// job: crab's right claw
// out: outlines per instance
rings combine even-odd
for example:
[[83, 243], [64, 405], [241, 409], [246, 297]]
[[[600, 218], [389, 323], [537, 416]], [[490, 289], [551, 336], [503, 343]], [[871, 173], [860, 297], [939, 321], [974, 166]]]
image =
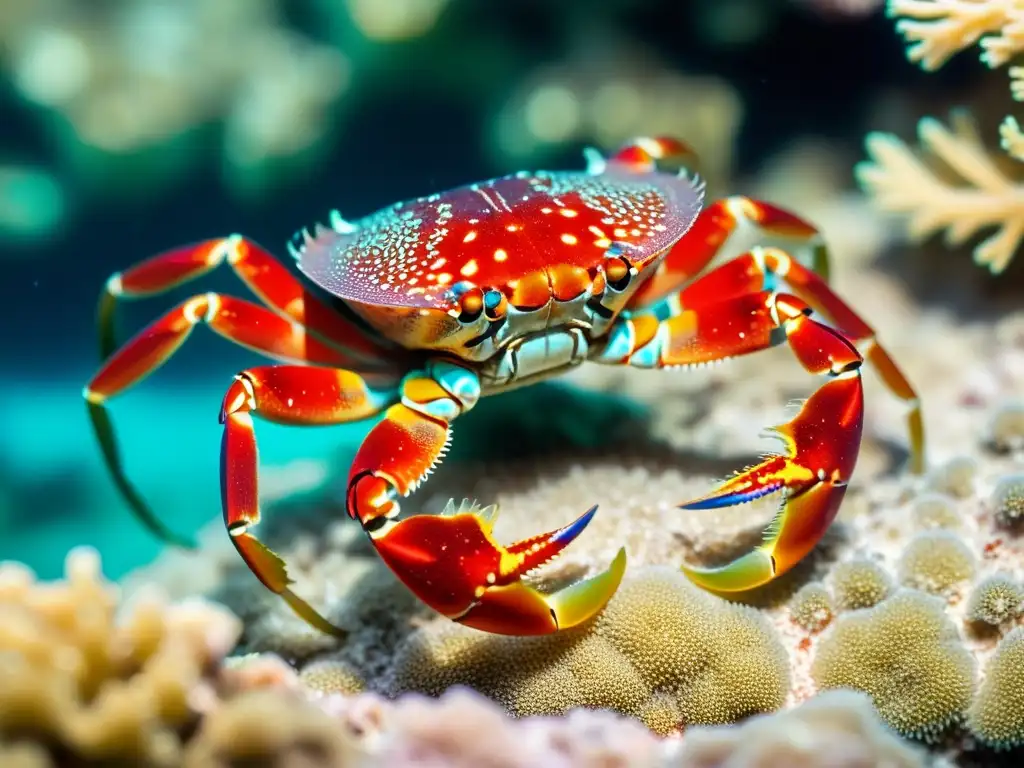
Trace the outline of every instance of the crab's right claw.
[[696, 584], [716, 592], [744, 591], [764, 584], [787, 571], [803, 559], [819, 541], [837, 514], [856, 462], [863, 427], [863, 393], [859, 370], [850, 370], [834, 377], [815, 392], [792, 421], [772, 430], [787, 444], [787, 455], [773, 456], [730, 479], [708, 495], [683, 505], [683, 509], [708, 509], [740, 504], [781, 490], [784, 495], [782, 506], [766, 532], [764, 543], [753, 551], [720, 567], [703, 568], [685, 565], [681, 569]]
[[550, 594], [543, 593], [519, 580], [503, 586], [497, 586], [487, 589], [479, 601], [462, 616], [456, 619], [459, 623], [484, 631], [500, 634], [548, 634], [582, 624], [600, 613], [619, 587], [625, 571], [626, 555], [623, 547], [605, 571]]
[[[381, 557], [402, 582], [427, 605], [455, 621], [491, 633], [511, 635], [544, 635], [583, 623], [600, 612], [618, 588], [624, 574], [626, 558], [622, 549], [607, 570], [552, 594], [545, 594], [521, 581], [523, 576], [554, 558], [579, 535], [596, 512], [596, 506], [565, 527], [502, 547], [492, 536], [493, 508], [482, 510], [465, 505], [456, 509], [451, 506], [444, 515], [420, 515], [397, 521], [389, 520], [368, 533]], [[367, 486], [374, 481], [367, 476]]]

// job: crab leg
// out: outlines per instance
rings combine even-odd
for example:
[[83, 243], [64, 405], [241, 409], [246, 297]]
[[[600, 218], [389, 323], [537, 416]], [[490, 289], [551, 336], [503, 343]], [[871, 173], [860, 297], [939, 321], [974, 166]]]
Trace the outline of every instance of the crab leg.
[[[661, 321], [651, 312], [620, 320], [597, 361], [653, 368], [689, 366], [754, 352], [787, 342], [801, 365], [810, 372], [828, 379], [805, 403], [793, 420], [771, 430], [785, 444], [785, 453], [769, 457], [726, 482], [706, 496], [683, 505], [684, 509], [705, 509], [743, 503], [774, 492], [784, 493], [784, 503], [757, 550], [719, 568], [682, 567], [685, 573], [696, 583], [716, 591], [739, 591], [761, 585], [790, 569], [811, 551], [836, 516], [856, 461], [863, 426], [863, 396], [860, 370], [863, 359], [855, 346], [842, 333], [812, 319], [812, 308], [798, 297], [766, 291], [738, 294], [716, 301], [707, 298], [702, 304]], [[723, 272], [714, 271], [692, 287], [711, 289]]]
[[203, 322], [230, 341], [278, 360], [342, 366], [350, 360], [346, 354], [308, 334], [303, 326], [256, 304], [240, 299], [211, 293], [189, 299], [144, 329], [106, 360], [99, 371], [84, 389], [89, 415], [101, 447], [105, 462], [118, 488], [141, 523], [162, 540], [191, 548], [192, 542], [168, 529], [154, 514], [125, 474], [113, 426], [105, 406], [108, 399], [127, 390], [161, 366], [186, 340], [195, 326]]
[[690, 174], [694, 173], [699, 165], [699, 157], [695, 150], [687, 144], [673, 137], [638, 137], [630, 143], [623, 146], [605, 162], [613, 168], [620, 168], [637, 173], [648, 173], [660, 170], [684, 170]]
[[829, 252], [821, 233], [811, 224], [789, 211], [769, 203], [742, 196], [733, 196], [715, 201], [702, 210], [694, 224], [663, 259], [649, 280], [639, 287], [627, 305], [627, 309], [638, 310], [651, 307], [680, 289], [704, 270], [717, 258], [720, 264], [747, 252], [755, 246], [774, 246], [786, 248], [795, 261], [817, 273], [826, 284], [829, 279]]
[[283, 560], [255, 537], [251, 530], [260, 520], [258, 497], [258, 454], [253, 422], [254, 416], [279, 424], [303, 426], [335, 425], [370, 418], [398, 398], [397, 388], [378, 390], [357, 373], [335, 368], [284, 365], [251, 368], [237, 375], [224, 397], [220, 418], [224, 426], [221, 476], [224, 523], [238, 552], [255, 575], [268, 589], [282, 596], [295, 612], [312, 626], [325, 632], [343, 636], [345, 632], [331, 623], [289, 588], [292, 583]]
[[855, 344], [892, 394], [904, 402], [907, 408], [907, 424], [910, 448], [910, 470], [916, 474], [922, 473], [926, 465], [923, 418], [917, 393], [885, 348], [877, 340], [875, 331], [841, 298], [835, 293], [820, 275], [783, 250], [773, 247], [757, 247], [711, 271], [687, 287], [647, 309], [634, 311], [631, 316], [637, 318], [652, 315], [661, 318], [712, 304], [727, 298], [765, 289], [773, 290], [780, 281]]
[[387, 367], [383, 361], [393, 359], [381, 352], [391, 348], [378, 340], [371, 340], [364, 331], [321, 302], [275, 258], [255, 243], [238, 234], [177, 248], [157, 255], [109, 278], [99, 303], [100, 358], [105, 361], [116, 349], [114, 314], [118, 300], [143, 298], [164, 293], [206, 274], [226, 262], [247, 287], [266, 305], [282, 317], [303, 325], [313, 336], [347, 354], [349, 359], [362, 370], [379, 370]]
[[621, 550], [608, 570], [553, 594], [543, 594], [523, 582], [521, 577], [556, 556], [581, 533], [596, 512], [596, 507], [564, 527], [504, 547], [492, 537], [493, 509], [453, 508], [441, 515], [419, 515], [398, 521], [400, 498], [412, 492], [445, 454], [451, 435], [451, 421], [474, 406], [480, 394], [480, 381], [473, 371], [448, 361], [433, 361], [425, 371], [409, 375], [402, 384], [402, 402], [390, 407], [365, 440], [351, 467], [347, 494], [349, 514], [360, 521], [385, 563], [423, 602], [449, 618], [475, 628], [499, 634], [530, 635], [549, 633], [582, 623], [600, 611], [618, 588], [625, 568], [625, 553]]

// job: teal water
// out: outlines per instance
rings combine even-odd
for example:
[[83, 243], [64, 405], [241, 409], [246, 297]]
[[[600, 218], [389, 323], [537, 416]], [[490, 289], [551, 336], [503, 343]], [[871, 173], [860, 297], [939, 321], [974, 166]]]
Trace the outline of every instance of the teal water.
[[[115, 578], [156, 558], [163, 546], [135, 521], [108, 478], [89, 424], [80, 391], [90, 372], [84, 369], [56, 379], [0, 383], [0, 465], [10, 501], [0, 508], [0, 560], [16, 559], [29, 564], [43, 579], [60, 576], [67, 550], [80, 545], [94, 546], [102, 554], [106, 575]], [[159, 516], [178, 532], [193, 532], [220, 516], [220, 426], [218, 422], [219, 390], [205, 381], [190, 385], [155, 377], [111, 402], [110, 410], [116, 426], [128, 475]], [[482, 401], [473, 412], [459, 420], [448, 463], [507, 456], [515, 444], [519, 454], [585, 449], [628, 438], [637, 420], [646, 417], [641, 407], [615, 395], [589, 392], [558, 382], [548, 382]], [[292, 428], [257, 422], [261, 469], [265, 472], [301, 459], [327, 459], [337, 468], [329, 479], [337, 486], [360, 442], [375, 421], [320, 428]]]

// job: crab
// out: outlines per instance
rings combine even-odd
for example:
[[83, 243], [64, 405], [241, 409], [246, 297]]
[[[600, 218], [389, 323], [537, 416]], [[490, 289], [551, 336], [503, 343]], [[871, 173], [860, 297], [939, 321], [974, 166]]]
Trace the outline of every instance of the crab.
[[[604, 608], [623, 578], [627, 556], [621, 549], [606, 570], [548, 595], [522, 578], [555, 557], [585, 529], [597, 506], [561, 528], [503, 546], [493, 537], [494, 508], [450, 504], [443, 513], [400, 517], [400, 501], [419, 486], [447, 451], [453, 424], [483, 397], [557, 376], [586, 362], [652, 370], [696, 366], [787, 344], [802, 367], [824, 380], [791, 421], [771, 429], [785, 448], [680, 508], [698, 510], [738, 504], [780, 491], [782, 503], [760, 547], [715, 568], [680, 564], [687, 577], [709, 591], [727, 593], [753, 589], [787, 572], [811, 551], [836, 516], [855, 467], [863, 426], [862, 364], [871, 363], [888, 389], [907, 404], [911, 470], [924, 468], [924, 434], [918, 396], [869, 326], [829, 285], [828, 254], [820, 232], [793, 212], [737, 195], [704, 206], [705, 188], [690, 146], [668, 137], [636, 139], [609, 156], [587, 148], [585, 170], [518, 173], [397, 204], [350, 223], [333, 211], [327, 224], [301, 229], [288, 244], [304, 282], [257, 244], [237, 234], [167, 251], [109, 278], [98, 309], [103, 365], [83, 392], [106, 464], [131, 509], [145, 526], [168, 543], [193, 546], [159, 520], [125, 475], [106, 403], [165, 363], [198, 324], [280, 363], [249, 368], [233, 378], [221, 406], [223, 518], [232, 543], [257, 578], [311, 625], [327, 633], [346, 634], [295, 592], [285, 562], [254, 535], [260, 518], [254, 417], [287, 425], [331, 425], [375, 418], [349, 469], [345, 503], [385, 563], [424, 604], [455, 621], [491, 634], [546, 635], [585, 622]], [[116, 350], [113, 327], [116, 302], [167, 292], [226, 263], [259, 299], [259, 304], [212, 292], [190, 297]]]

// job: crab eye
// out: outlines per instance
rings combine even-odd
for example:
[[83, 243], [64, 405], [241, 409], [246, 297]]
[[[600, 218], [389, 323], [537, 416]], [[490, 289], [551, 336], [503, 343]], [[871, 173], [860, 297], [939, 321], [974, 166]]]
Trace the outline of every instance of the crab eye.
[[484, 294], [479, 288], [466, 283], [460, 283], [453, 287], [452, 295], [459, 304], [450, 312], [458, 319], [460, 323], [469, 324], [477, 320], [484, 310]]
[[494, 289], [490, 289], [484, 293], [483, 298], [485, 312], [489, 320], [497, 320], [505, 315], [507, 308], [507, 301], [505, 296], [501, 291]]
[[632, 268], [629, 262], [624, 258], [620, 256], [611, 256], [605, 260], [604, 267], [604, 272], [608, 285], [616, 291], [621, 293], [628, 285], [632, 275]]

